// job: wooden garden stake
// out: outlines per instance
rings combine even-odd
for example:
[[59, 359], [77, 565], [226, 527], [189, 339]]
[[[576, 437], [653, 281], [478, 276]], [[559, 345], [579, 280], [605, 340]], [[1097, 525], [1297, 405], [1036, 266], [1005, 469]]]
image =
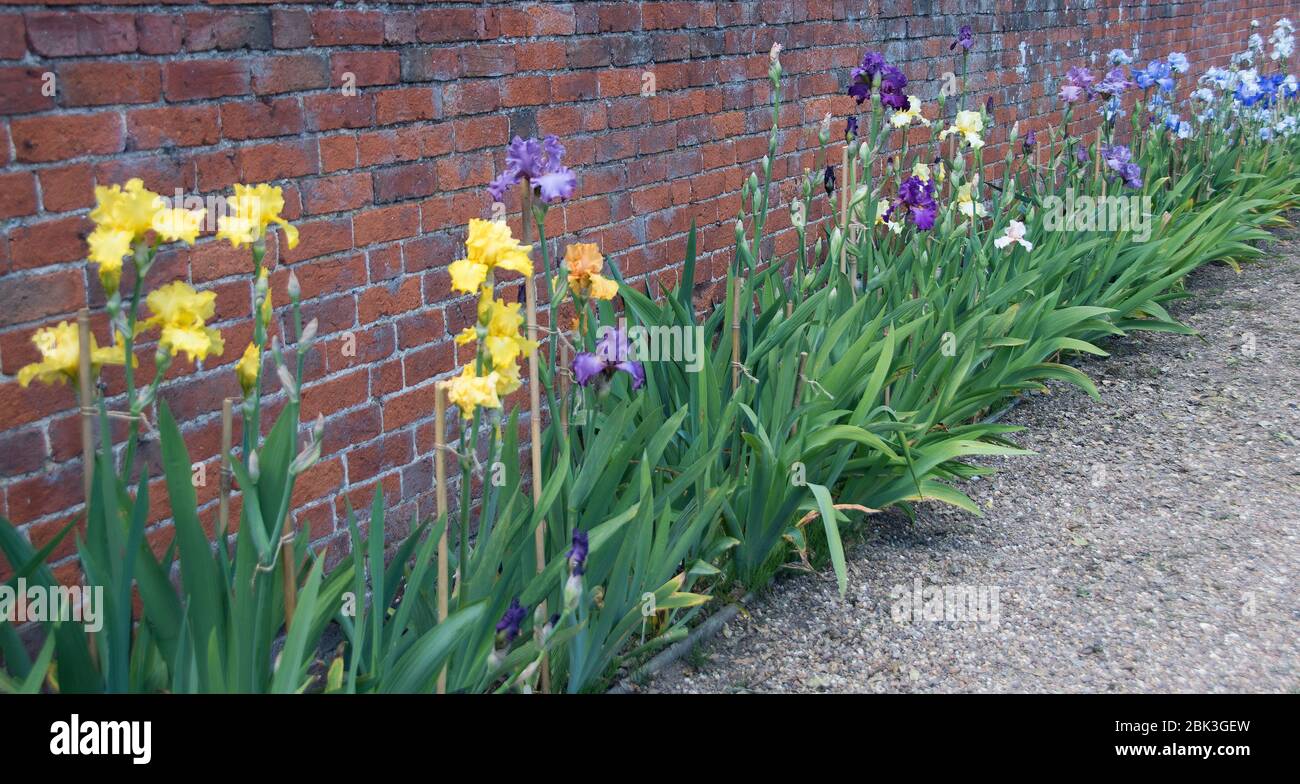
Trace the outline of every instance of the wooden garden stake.
[[[444, 622], [448, 615], [449, 597], [447, 513], [448, 504], [446, 482], [446, 419], [447, 401], [446, 390], [443, 382], [436, 382], [435, 387], [435, 441], [434, 450], [436, 493], [436, 514], [444, 522], [437, 544], [437, 613], [439, 622]], [[446, 694], [446, 670], [445, 665], [439, 675], [437, 686], [437, 693]]]
[[[528, 337], [535, 345], [529, 356], [530, 432], [530, 443], [532, 478], [532, 492], [535, 508], [540, 502], [543, 488], [541, 451], [540, 404], [540, 391], [538, 349], [537, 299], [535, 278], [529, 275], [525, 281]], [[546, 520], [541, 518], [535, 530], [535, 552], [537, 573], [541, 574], [545, 565]], [[550, 693], [549, 665], [547, 655], [543, 652], [541, 666], [541, 693]], [[546, 606], [544, 600], [541, 604], [541, 616], [546, 617]]]
[[221, 426], [222, 424], [219, 497], [218, 517], [216, 537], [219, 547], [226, 547], [224, 539], [228, 530], [230, 501], [230, 496], [232, 485], [232, 473], [230, 458], [233, 436], [233, 398], [224, 398], [222, 403]]
[[79, 343], [79, 368], [78, 375], [81, 410], [81, 432], [83, 455], [83, 485], [87, 518], [90, 512], [95, 460], [92, 420], [94, 413], [91, 350], [90, 312], [88, 308], [81, 308], [78, 313]]

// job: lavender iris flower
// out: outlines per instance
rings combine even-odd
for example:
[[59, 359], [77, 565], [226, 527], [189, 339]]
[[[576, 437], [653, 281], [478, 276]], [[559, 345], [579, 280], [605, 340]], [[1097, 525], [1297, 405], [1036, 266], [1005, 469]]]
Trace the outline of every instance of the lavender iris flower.
[[1168, 55], [1167, 62], [1174, 71], [1181, 74], [1189, 72], [1190, 64], [1186, 55], [1180, 52], [1175, 52]]
[[1077, 162], [1082, 165], [1087, 164], [1090, 160], [1090, 156], [1087, 147], [1081, 144], [1075, 148], [1075, 157]]
[[1090, 98], [1095, 78], [1087, 68], [1075, 67], [1067, 71], [1066, 82], [1061, 88], [1058, 94], [1062, 101], [1066, 103], [1073, 103], [1082, 99], [1086, 96]]
[[1131, 151], [1127, 146], [1118, 145], [1103, 145], [1101, 152], [1104, 162], [1108, 168], [1118, 174], [1127, 187], [1142, 188], [1141, 167], [1131, 161]]
[[960, 45], [964, 51], [968, 51], [973, 45], [973, 33], [972, 28], [968, 25], [963, 25], [960, 29], [957, 37], [950, 46], [950, 51], [954, 49]]
[[573, 369], [577, 383], [581, 386], [587, 386], [595, 379], [598, 391], [605, 393], [615, 372], [622, 371], [630, 376], [633, 390], [638, 389], [645, 384], [645, 371], [641, 362], [630, 360], [630, 346], [626, 332], [620, 329], [604, 328], [604, 333], [597, 344], [595, 352], [581, 352], [574, 358]]
[[1028, 154], [1032, 153], [1037, 143], [1037, 140], [1035, 131], [1031, 130], [1024, 138], [1022, 142], [1023, 153]]
[[1095, 85], [1094, 92], [1109, 97], [1119, 96], [1134, 84], [1127, 79], [1122, 69], [1117, 67], [1108, 72], [1102, 80]]
[[501, 201], [508, 189], [521, 180], [527, 179], [544, 202], [551, 204], [572, 198], [576, 189], [576, 174], [570, 169], [563, 165], [564, 147], [554, 135], [548, 135], [543, 140], [514, 138], [507, 149], [506, 168], [488, 187], [489, 193], [495, 201]]

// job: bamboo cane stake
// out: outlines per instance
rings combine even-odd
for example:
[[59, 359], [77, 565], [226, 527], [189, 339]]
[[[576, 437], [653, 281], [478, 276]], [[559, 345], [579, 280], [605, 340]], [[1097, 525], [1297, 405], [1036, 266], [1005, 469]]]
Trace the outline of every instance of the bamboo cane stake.
[[[535, 507], [540, 502], [542, 491], [540, 408], [540, 389], [538, 351], [537, 295], [535, 278], [530, 275], [525, 282], [528, 338], [535, 346], [529, 357], [530, 446], [532, 477], [532, 494]], [[521, 238], [523, 244], [530, 245], [530, 232], [529, 219], [532, 213], [532, 184], [525, 178], [521, 194]], [[544, 569], [546, 554], [546, 520], [540, 519], [534, 533], [536, 569], [539, 575]], [[543, 652], [540, 670], [541, 693], [550, 693], [549, 657]], [[546, 602], [542, 601], [540, 607], [542, 616], [546, 615]], [[543, 270], [544, 274], [549, 275], [549, 270]], [[528, 252], [531, 259], [531, 246]]]
[[[444, 622], [448, 615], [449, 599], [447, 512], [448, 503], [446, 465], [446, 418], [447, 402], [446, 391], [443, 382], [436, 382], [435, 387], [435, 440], [434, 451], [436, 490], [436, 514], [444, 523], [437, 544], [437, 613], [439, 622]], [[446, 694], [446, 670], [445, 665], [439, 675], [437, 686], [437, 693]]]
[[228, 530], [229, 521], [230, 497], [232, 486], [232, 472], [230, 460], [233, 438], [233, 398], [224, 398], [222, 403], [221, 426], [222, 424], [219, 498], [217, 532], [216, 538], [219, 546], [226, 547], [224, 539]]
[[91, 350], [90, 310], [82, 307], [78, 313], [79, 343], [79, 371], [78, 375], [81, 410], [81, 433], [83, 456], [83, 486], [85, 501], [85, 515], [89, 516], [92, 496], [95, 452], [93, 442], [92, 418], [94, 411], [92, 396], [93, 392]]
[[[530, 430], [530, 443], [532, 478], [532, 494], [535, 507], [540, 503], [542, 492], [542, 483], [540, 391], [538, 350], [536, 345], [529, 356]], [[526, 301], [528, 333], [529, 340], [536, 344], [538, 333], [536, 284], [534, 277], [529, 276], [526, 281]], [[545, 565], [546, 520], [540, 519], [534, 533], [537, 573], [541, 573]], [[547, 655], [543, 653], [541, 668], [541, 693], [550, 693], [549, 665]], [[546, 616], [546, 604], [543, 600], [541, 604], [542, 616]]]

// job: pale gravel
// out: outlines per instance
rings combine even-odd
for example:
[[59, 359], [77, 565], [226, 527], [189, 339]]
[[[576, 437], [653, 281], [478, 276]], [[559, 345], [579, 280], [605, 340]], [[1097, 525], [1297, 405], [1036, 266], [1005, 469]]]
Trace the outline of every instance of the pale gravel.
[[[924, 505], [914, 524], [899, 514], [879, 515], [849, 553], [850, 592], [841, 600], [831, 573], [783, 578], [700, 650], [637, 688], [655, 692], [1295, 692], [1300, 688], [1300, 302], [1300, 233], [1279, 234], [1276, 257], [1248, 265], [1240, 276], [1224, 265], [1207, 266], [1188, 278], [1193, 297], [1172, 304], [1171, 311], [1205, 338], [1143, 332], [1104, 344], [1113, 356], [1076, 362], [1102, 389], [1099, 403], [1072, 387], [1052, 383], [1052, 395], [1033, 396], [1004, 420], [1029, 428], [1011, 437], [1038, 455], [989, 461], [1000, 473], [962, 487], [987, 513], [982, 519], [949, 507]], [[922, 585], [998, 587], [998, 623], [893, 620], [891, 590]], [[1254, 356], [1244, 349], [1253, 334]]]

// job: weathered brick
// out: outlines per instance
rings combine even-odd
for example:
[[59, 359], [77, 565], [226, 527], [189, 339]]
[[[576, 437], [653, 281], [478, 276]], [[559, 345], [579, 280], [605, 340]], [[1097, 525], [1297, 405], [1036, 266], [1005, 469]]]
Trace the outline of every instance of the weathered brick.
[[240, 60], [193, 60], [168, 63], [164, 71], [164, 91], [168, 101], [183, 101], [246, 94], [249, 89], [249, 70], [247, 62]]
[[228, 139], [239, 140], [299, 134], [304, 128], [303, 111], [295, 98], [278, 98], [225, 103], [221, 104], [221, 133]]
[[13, 115], [34, 112], [52, 108], [55, 103], [53, 95], [47, 95], [58, 82], [52, 80], [56, 73], [42, 68], [14, 67], [2, 67], [0, 71], [0, 115]]
[[10, 125], [17, 160], [24, 162], [47, 162], [63, 160], [83, 155], [102, 155], [121, 152], [125, 144], [125, 132], [121, 116], [113, 111], [98, 114], [46, 115], [29, 118], [15, 118]]
[[323, 56], [311, 54], [309, 55], [285, 55], [261, 58], [253, 61], [251, 67], [253, 93], [261, 94], [292, 92], [323, 88], [329, 85], [327, 62]]
[[162, 147], [186, 147], [213, 144], [221, 138], [217, 107], [212, 105], [186, 106], [133, 110], [126, 113], [128, 149], [152, 149]]
[[355, 242], [357, 247], [414, 236], [418, 232], [420, 224], [420, 210], [417, 204], [396, 204], [391, 206], [376, 208], [359, 213], [354, 218], [354, 226]]
[[136, 51], [138, 39], [133, 15], [121, 13], [84, 13], [58, 11], [27, 14], [25, 20], [28, 40], [33, 51], [41, 56], [56, 57], [123, 54]]
[[37, 209], [36, 178], [31, 172], [16, 171], [0, 174], [0, 219], [17, 217], [35, 214]]

